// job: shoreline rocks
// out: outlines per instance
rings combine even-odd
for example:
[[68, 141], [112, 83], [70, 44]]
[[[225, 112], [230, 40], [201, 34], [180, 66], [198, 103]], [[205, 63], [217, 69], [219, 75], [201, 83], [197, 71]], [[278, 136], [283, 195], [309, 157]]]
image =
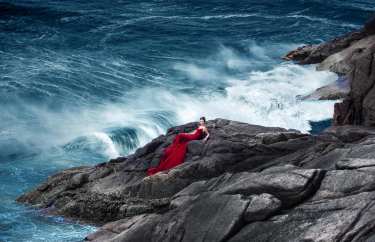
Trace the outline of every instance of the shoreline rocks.
[[375, 219], [372, 215], [375, 191], [375, 129], [361, 126], [346, 126], [332, 127], [316, 136], [276, 127], [266, 127], [221, 119], [209, 120], [207, 125], [211, 135], [207, 143], [195, 141], [189, 143], [185, 162], [169, 171], [146, 177], [146, 168], [155, 165], [162, 150], [172, 141], [177, 132], [188, 132], [195, 128], [196, 122], [170, 128], [167, 133], [156, 138], [133, 154], [91, 167], [80, 167], [68, 169], [51, 176], [37, 188], [21, 196], [16, 200], [46, 209], [52, 213], [100, 225], [99, 230], [85, 238], [89, 241], [246, 241], [254, 239], [258, 241], [298, 241], [303, 240], [320, 241], [340, 241], [344, 239], [354, 241], [364, 241], [372, 238], [375, 227]]
[[322, 96], [326, 98], [343, 98], [342, 102], [336, 103], [334, 107], [333, 125], [353, 125], [375, 126], [375, 30], [375, 17], [374, 17], [365, 24], [363, 28], [335, 39], [319, 45], [311, 45], [300, 47], [288, 53], [284, 58], [286, 60], [292, 60], [300, 64], [318, 64], [317, 70], [326, 70], [334, 72], [348, 80], [349, 91], [343, 92], [339, 89], [332, 87], [324, 87], [319, 89], [314, 93], [307, 97], [320, 99]]
[[338, 80], [333, 83], [327, 85], [319, 88], [317, 89], [312, 93], [308, 95], [300, 97], [301, 100], [336, 100], [345, 98], [349, 93], [350, 91], [350, 87], [348, 79], [344, 77], [340, 77]]

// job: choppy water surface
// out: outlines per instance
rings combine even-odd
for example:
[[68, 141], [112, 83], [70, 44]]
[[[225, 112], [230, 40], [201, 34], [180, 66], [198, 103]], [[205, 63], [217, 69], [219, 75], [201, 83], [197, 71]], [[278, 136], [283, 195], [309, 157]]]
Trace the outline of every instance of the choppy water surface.
[[279, 58], [288, 51], [304, 43], [318, 43], [360, 27], [375, 9], [371, 0], [339, 1], [303, 0], [258, 1], [51, 1], [4, 1], [0, 3], [0, 190], [2, 201], [0, 205], [0, 241], [78, 241], [96, 228], [50, 216], [15, 203], [14, 199], [60, 169], [81, 165], [91, 165], [109, 158], [127, 154], [165, 131], [170, 126], [195, 120], [204, 114], [209, 119], [220, 117], [257, 124], [298, 129], [308, 133], [311, 124], [332, 117], [333, 105], [332, 101], [301, 101], [295, 96], [306, 94], [336, 79], [335, 74], [315, 71], [313, 66], [299, 66], [284, 62]]

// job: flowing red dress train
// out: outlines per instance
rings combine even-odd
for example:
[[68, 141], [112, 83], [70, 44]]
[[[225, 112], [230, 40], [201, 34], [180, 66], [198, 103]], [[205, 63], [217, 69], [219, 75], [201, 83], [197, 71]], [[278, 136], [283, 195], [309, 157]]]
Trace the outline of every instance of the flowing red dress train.
[[149, 176], [161, 171], [170, 169], [182, 163], [183, 163], [185, 156], [188, 142], [192, 140], [196, 140], [201, 139], [203, 130], [198, 128], [197, 128], [194, 133], [180, 133], [176, 135], [174, 139], [172, 144], [165, 149], [163, 154], [157, 167], [152, 167], [147, 170], [147, 173]]

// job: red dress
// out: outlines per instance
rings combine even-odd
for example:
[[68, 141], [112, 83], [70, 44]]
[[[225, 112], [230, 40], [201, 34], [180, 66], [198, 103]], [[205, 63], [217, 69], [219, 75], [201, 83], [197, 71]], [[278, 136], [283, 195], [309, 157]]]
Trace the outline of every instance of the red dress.
[[172, 144], [167, 147], [164, 151], [164, 153], [161, 158], [158, 167], [152, 167], [147, 170], [147, 174], [150, 176], [160, 171], [167, 170], [176, 166], [183, 163], [185, 156], [188, 142], [192, 140], [196, 140], [201, 139], [203, 130], [198, 128], [197, 128], [194, 133], [180, 133], [176, 135], [174, 139]]

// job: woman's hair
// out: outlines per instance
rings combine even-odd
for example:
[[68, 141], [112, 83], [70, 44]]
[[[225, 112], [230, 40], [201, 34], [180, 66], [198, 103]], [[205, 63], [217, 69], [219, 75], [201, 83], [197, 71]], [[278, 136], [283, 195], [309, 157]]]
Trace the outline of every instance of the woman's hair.
[[203, 120], [206, 124], [206, 119], [204, 116], [199, 118], [201, 119], [199, 120]]

